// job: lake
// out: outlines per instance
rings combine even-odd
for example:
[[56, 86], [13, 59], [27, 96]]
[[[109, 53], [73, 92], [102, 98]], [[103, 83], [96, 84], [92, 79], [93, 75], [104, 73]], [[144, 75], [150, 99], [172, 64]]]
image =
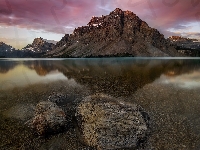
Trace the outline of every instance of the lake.
[[61, 133], [45, 137], [38, 136], [30, 128], [26, 126], [26, 122], [33, 116], [34, 108], [38, 102], [47, 100], [52, 93], [59, 93], [66, 94], [71, 101], [75, 98], [80, 98], [97, 93], [102, 93], [139, 105], [147, 111], [151, 120], [151, 133], [148, 138], [148, 143], [152, 149], [173, 150], [179, 149], [184, 150], [196, 150], [200, 149], [200, 74], [200, 59], [180, 58], [173, 59], [155, 58], [95, 58], [93, 59], [0, 59], [0, 149], [85, 149], [87, 148], [78, 141], [76, 133], [73, 128]]

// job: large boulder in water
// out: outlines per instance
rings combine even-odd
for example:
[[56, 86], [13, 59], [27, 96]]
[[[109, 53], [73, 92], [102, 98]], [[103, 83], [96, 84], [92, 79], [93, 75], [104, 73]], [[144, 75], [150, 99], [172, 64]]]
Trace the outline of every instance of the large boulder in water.
[[77, 108], [76, 116], [77, 118], [77, 124], [81, 139], [86, 145], [100, 149], [98, 150], [129, 148], [136, 148], [142, 140], [146, 139], [149, 129], [149, 119], [148, 114], [144, 112], [140, 106], [121, 101], [112, 97], [101, 94], [98, 95], [95, 95], [87, 97], [81, 102]]
[[43, 135], [46, 133], [52, 132], [53, 133], [58, 132], [63, 129], [64, 126], [66, 126], [67, 122], [66, 116], [64, 111], [54, 103], [48, 101], [44, 101], [37, 104], [35, 111], [35, 115], [33, 119], [32, 119], [30, 123], [32, 127], [32, 128], [36, 129], [36, 130], [39, 135]]

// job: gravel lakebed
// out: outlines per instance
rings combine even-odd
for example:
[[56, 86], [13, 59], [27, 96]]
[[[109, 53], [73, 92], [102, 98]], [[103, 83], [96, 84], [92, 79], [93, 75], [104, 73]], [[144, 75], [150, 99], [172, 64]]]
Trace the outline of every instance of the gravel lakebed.
[[[23, 87], [18, 87], [0, 91], [0, 149], [4, 150], [11, 149], [28, 149], [49, 150], [53, 149], [64, 150], [71, 150], [78, 149], [82, 150], [105, 149], [120, 149], [119, 147], [113, 147], [108, 144], [108, 148], [102, 147], [107, 145], [103, 143], [104, 138], [99, 138], [96, 133], [92, 136], [92, 140], [85, 142], [86, 144], [82, 141], [86, 141], [78, 131], [81, 127], [76, 125], [76, 113], [77, 107], [83, 100], [89, 96], [91, 100], [96, 98], [90, 96], [95, 95], [95, 91], [88, 87], [77, 84], [78, 85], [71, 85], [62, 81], [59, 81], [46, 84], [36, 84]], [[135, 105], [140, 106], [148, 114], [149, 120], [148, 134], [142, 137], [145, 137], [143, 142], [135, 147], [120, 148], [123, 149], [134, 149], [143, 150], [156, 149], [154, 150], [167, 149], [196, 150], [200, 148], [200, 129], [199, 125], [200, 121], [198, 116], [200, 115], [199, 106], [199, 90], [186, 90], [175, 87], [171, 85], [165, 85], [154, 82], [154, 83], [146, 85], [132, 94], [124, 97], [120, 96], [116, 98], [110, 94], [110, 98], [106, 97], [106, 99], [117, 99], [117, 102], [111, 102], [123, 113], [125, 105], [127, 110]], [[64, 112], [68, 112], [67, 117], [65, 118], [70, 118], [70, 122], [58, 132], [49, 133], [41, 135], [35, 130], [30, 127], [30, 122], [34, 117], [37, 104], [44, 101], [50, 101], [57, 104], [59, 108], [62, 108]], [[107, 105], [103, 105], [97, 101], [93, 106], [82, 104], [79, 106], [79, 112], [82, 113], [82, 117], [88, 118], [88, 115], [83, 115], [90, 112], [81, 110], [80, 106], [91, 111], [97, 114], [96, 118], [84, 126], [84, 135], [89, 133], [85, 128], [85, 126], [94, 129], [98, 128], [102, 129], [104, 125], [109, 131], [109, 125], [103, 124], [108, 120], [103, 120], [101, 115], [98, 111], [106, 110], [105, 114], [115, 109]], [[115, 122], [110, 125], [118, 130], [121, 127], [115, 126]], [[107, 115], [112, 123], [112, 119], [116, 115]], [[123, 123], [123, 128], [117, 133], [125, 133]], [[96, 125], [94, 121], [100, 121], [101, 125]], [[126, 104], [120, 104], [122, 99]], [[98, 135], [104, 135], [101, 131]], [[117, 142], [119, 139], [113, 138]], [[93, 111], [90, 107], [95, 108]], [[100, 95], [100, 99], [104, 99]], [[127, 116], [125, 112], [123, 116]], [[122, 144], [126, 144], [129, 142], [125, 142]], [[94, 143], [98, 143], [95, 147]], [[109, 136], [110, 139], [113, 136]], [[131, 111], [136, 110], [136, 108]]]

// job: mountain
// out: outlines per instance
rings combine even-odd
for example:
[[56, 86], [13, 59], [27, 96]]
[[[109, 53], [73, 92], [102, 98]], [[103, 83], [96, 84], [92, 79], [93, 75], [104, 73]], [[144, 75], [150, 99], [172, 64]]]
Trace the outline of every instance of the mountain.
[[6, 44], [2, 42], [0, 42], [0, 58], [4, 57], [2, 58], [9, 56], [10, 55], [14, 55], [14, 53], [17, 53], [17, 50], [11, 46]]
[[186, 38], [178, 36], [172, 36], [167, 39], [168, 40], [169, 40], [171, 44], [178, 52], [188, 56], [195, 57], [200, 57], [200, 44], [199, 40], [195, 39]]
[[180, 36], [170, 36], [172, 37], [168, 37], [168, 41], [169, 40], [172, 42], [198, 42], [198, 40], [196, 39], [185, 38]]
[[46, 54], [46, 52], [51, 51], [55, 45], [52, 43], [46, 42], [48, 41], [44, 39], [40, 37], [41, 38], [35, 38], [32, 44], [29, 44], [25, 47], [20, 50], [17, 50], [13, 48], [13, 47], [2, 42], [0, 42], [0, 58], [30, 58], [43, 57], [44, 54]]
[[40, 37], [41, 38], [35, 38], [32, 44], [28, 44], [26, 47], [22, 48], [22, 50], [27, 51], [32, 51], [34, 53], [45, 53], [52, 50], [55, 45], [52, 43], [46, 42], [48, 41], [44, 39]]
[[6, 52], [10, 51], [15, 50], [13, 47], [2, 42], [0, 42], [0, 52]]
[[156, 56], [180, 56], [176, 49], [170, 46], [170, 42], [164, 38], [164, 35], [157, 30], [153, 28], [149, 27], [147, 23], [143, 21], [131, 11], [123, 11], [117, 7], [115, 10], [108, 15], [99, 17], [92, 17], [89, 23], [85, 26], [79, 27], [74, 30], [72, 34], [67, 34], [57, 43], [52, 51], [47, 53], [46, 57], [95, 57], [118, 56]]
[[6, 44], [2, 42], [0, 42], [0, 58], [22, 58], [29, 57], [33, 57], [33, 56], [30, 52], [26, 52], [21, 50], [17, 50], [11, 46]]

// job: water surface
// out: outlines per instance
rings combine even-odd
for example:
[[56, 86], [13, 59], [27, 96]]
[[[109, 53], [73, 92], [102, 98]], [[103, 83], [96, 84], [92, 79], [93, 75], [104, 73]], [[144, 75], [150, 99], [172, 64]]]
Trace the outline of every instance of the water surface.
[[63, 133], [44, 138], [39, 137], [23, 124], [32, 117], [34, 110], [34, 106], [40, 101], [47, 100], [49, 95], [53, 92], [63, 93], [68, 95], [72, 101], [76, 97], [84, 97], [91, 94], [98, 93], [102, 93], [128, 101], [142, 106], [150, 115], [152, 123], [152, 132], [147, 143], [154, 149], [200, 149], [200, 108], [200, 59], [188, 59], [136, 58], [112, 58], [98, 59], [93, 59], [4, 59], [0, 59], [0, 149], [49, 149], [53, 148], [60, 149], [79, 149], [82, 145], [77, 141], [76, 133], [72, 131], [65, 131], [68, 133]]

